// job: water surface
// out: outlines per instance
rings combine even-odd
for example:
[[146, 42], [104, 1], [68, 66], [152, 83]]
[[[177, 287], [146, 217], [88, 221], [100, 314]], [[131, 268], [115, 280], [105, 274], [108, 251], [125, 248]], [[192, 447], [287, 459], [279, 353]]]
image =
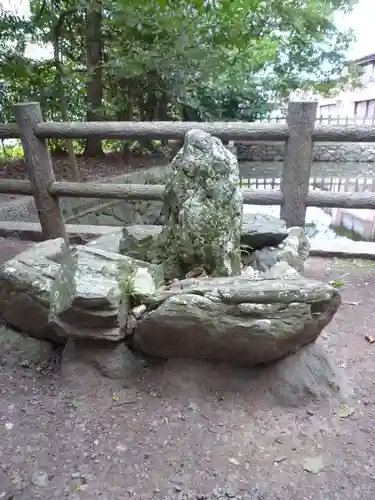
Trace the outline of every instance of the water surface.
[[[309, 189], [342, 192], [375, 192], [375, 163], [351, 163], [313, 162]], [[360, 234], [353, 230], [353, 224], [346, 222], [347, 227], [333, 227], [332, 220], [332, 210], [313, 207], [308, 207], [306, 215], [306, 231], [311, 240], [317, 244], [333, 240], [342, 241], [360, 241], [366, 239]], [[280, 189], [280, 183], [282, 172], [283, 162], [240, 162], [240, 171], [241, 187], [256, 189]], [[244, 213], [266, 213], [280, 218], [280, 206], [266, 206], [244, 205]], [[357, 216], [365, 211], [362, 210], [351, 210], [352, 215]], [[369, 211], [374, 213], [375, 220], [375, 211]]]

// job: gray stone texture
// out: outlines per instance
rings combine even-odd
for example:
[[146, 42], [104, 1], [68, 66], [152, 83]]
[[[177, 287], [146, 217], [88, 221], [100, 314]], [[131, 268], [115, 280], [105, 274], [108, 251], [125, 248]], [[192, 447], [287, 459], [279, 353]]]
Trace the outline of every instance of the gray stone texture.
[[276, 246], [283, 242], [288, 234], [285, 221], [269, 215], [244, 213], [242, 218], [241, 243], [255, 250], [264, 247], [265, 245], [270, 246]]
[[340, 404], [349, 401], [353, 395], [353, 391], [347, 379], [343, 370], [339, 373], [335, 360], [326, 352], [321, 344], [317, 342], [304, 347], [294, 354], [284, 358], [268, 368], [266, 375], [268, 379], [272, 394], [275, 396], [279, 403], [285, 406], [299, 406], [309, 404], [312, 402], [322, 402], [327, 401], [331, 404], [335, 403]]
[[69, 339], [63, 351], [61, 365], [61, 372], [62, 376], [65, 381], [75, 381], [82, 377], [87, 377], [88, 373], [96, 375], [100, 374], [111, 379], [118, 379], [125, 382], [128, 378], [137, 374], [144, 365], [143, 361], [136, 358], [124, 343], [115, 343], [95, 340], [97, 341], [88, 342], [84, 340], [79, 340]]
[[197, 267], [203, 266], [209, 274], [217, 276], [239, 275], [241, 269], [240, 256], [240, 243], [242, 208], [242, 195], [239, 184], [239, 172], [237, 159], [222, 143], [219, 139], [199, 129], [193, 129], [186, 134], [183, 146], [172, 161], [172, 170], [165, 187], [163, 212], [165, 219], [165, 225], [157, 243], [160, 250], [160, 259], [169, 277], [180, 278]]
[[38, 364], [48, 362], [53, 359], [55, 353], [53, 345], [47, 341], [33, 338], [26, 334], [14, 330], [10, 327], [4, 324], [0, 326], [0, 362], [2, 365], [6, 365], [14, 367], [19, 366], [27, 367]]
[[[313, 146], [313, 161], [318, 162], [375, 162], [375, 143], [315, 143]], [[282, 161], [284, 157], [284, 143], [280, 142], [259, 142], [255, 143], [237, 143], [237, 153], [239, 161]]]
[[50, 340], [64, 344], [68, 338], [117, 341], [123, 338], [124, 334], [118, 326], [118, 311], [116, 297], [118, 289], [118, 273], [121, 265], [126, 264], [147, 268], [149, 264], [136, 261], [128, 257], [98, 249], [77, 245], [69, 253], [62, 238], [38, 243], [0, 266], [0, 314], [12, 326], [37, 338]]
[[272, 268], [277, 263], [285, 262], [291, 267], [295, 269], [297, 272], [302, 273], [304, 268], [304, 263], [309, 255], [310, 249], [310, 244], [304, 230], [299, 227], [292, 227], [287, 230], [287, 238], [283, 240], [281, 244], [276, 247], [266, 246], [255, 251], [248, 256], [247, 257], [247, 263], [251, 265], [251, 267], [260, 272], [266, 272]]
[[331, 320], [340, 305], [341, 299], [336, 289], [326, 284], [298, 276], [287, 280], [273, 279], [258, 279], [250, 280], [246, 277], [189, 279], [180, 281], [163, 291], [157, 292], [148, 304], [148, 313], [143, 316], [135, 333], [135, 346], [146, 354], [163, 358], [184, 357], [233, 363], [249, 367], [280, 358], [316, 340], [322, 330]]

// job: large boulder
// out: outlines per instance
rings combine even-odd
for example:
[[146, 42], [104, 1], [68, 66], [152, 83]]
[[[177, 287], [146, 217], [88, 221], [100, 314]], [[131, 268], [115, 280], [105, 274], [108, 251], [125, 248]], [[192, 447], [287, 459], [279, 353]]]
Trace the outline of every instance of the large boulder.
[[148, 311], [140, 320], [136, 329], [134, 341], [137, 348], [146, 354], [162, 358], [183, 357], [226, 362], [246, 366], [252, 366], [281, 358], [305, 345], [315, 341], [324, 327], [329, 323], [340, 305], [340, 296], [336, 289], [327, 284], [297, 276], [287, 279], [258, 279], [250, 280], [244, 277], [189, 279], [180, 281], [172, 285], [167, 289], [156, 292], [147, 303]]
[[[155, 247], [149, 250], [155, 257], [153, 261], [162, 262], [169, 278], [180, 278], [190, 271], [200, 266], [204, 267], [208, 274], [218, 276], [227, 276], [238, 275], [241, 270], [240, 241], [242, 209], [242, 195], [239, 184], [238, 164], [236, 157], [225, 148], [220, 140], [201, 130], [191, 130], [186, 134], [183, 147], [172, 161], [172, 173], [165, 186], [164, 201], [164, 215], [166, 223]], [[122, 245], [123, 251], [129, 251]]]
[[[122, 339], [126, 333], [118, 325], [118, 307], [119, 279], [129, 287], [131, 295], [146, 294], [155, 290], [154, 283], [147, 271], [149, 264], [122, 255], [80, 245], [67, 249], [62, 238], [39, 243], [2, 265], [0, 269], [0, 312], [8, 324], [34, 337], [64, 343], [69, 338], [116, 342]], [[127, 283], [126, 269], [130, 270]]]
[[50, 302], [50, 292], [53, 281], [58, 272], [60, 267], [58, 260], [65, 248], [64, 239], [57, 239], [38, 243], [29, 248], [12, 259], [4, 263], [0, 268], [0, 314], [8, 324], [36, 338], [62, 342], [64, 341], [57, 336], [54, 330], [49, 323], [48, 318]]

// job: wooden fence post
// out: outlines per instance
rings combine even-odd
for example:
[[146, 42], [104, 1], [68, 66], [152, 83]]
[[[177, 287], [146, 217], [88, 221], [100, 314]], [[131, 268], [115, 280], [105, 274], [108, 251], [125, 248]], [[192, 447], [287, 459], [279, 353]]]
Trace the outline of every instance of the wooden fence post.
[[284, 202], [281, 207], [280, 216], [286, 222], [288, 227], [299, 226], [304, 226], [305, 222], [306, 207], [305, 200], [308, 192], [311, 173], [312, 151], [313, 144], [312, 135], [317, 113], [317, 101], [296, 101], [294, 102], [289, 102], [288, 109], [287, 123], [289, 130], [289, 136], [285, 144], [283, 169], [280, 189], [284, 195]]
[[51, 158], [46, 140], [40, 140], [34, 133], [34, 129], [35, 125], [43, 121], [40, 105], [38, 102], [16, 104], [14, 107], [16, 119], [20, 132], [21, 141], [24, 153], [25, 161], [41, 226], [42, 232], [45, 239], [52, 239], [62, 237], [68, 242], [68, 238], [64, 221], [58, 198], [49, 194], [48, 189], [51, 184], [55, 181], [55, 177]]

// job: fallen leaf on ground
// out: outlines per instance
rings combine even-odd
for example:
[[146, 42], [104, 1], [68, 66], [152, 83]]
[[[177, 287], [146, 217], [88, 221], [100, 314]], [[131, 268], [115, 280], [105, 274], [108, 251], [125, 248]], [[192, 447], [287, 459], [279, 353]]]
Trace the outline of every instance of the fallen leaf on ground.
[[317, 474], [322, 471], [324, 470], [324, 465], [323, 460], [321, 456], [317, 456], [319, 457], [306, 457], [303, 463], [303, 469], [308, 472], [315, 474]]
[[80, 403], [81, 404], [79, 400], [75, 399], [74, 398], [71, 402], [71, 407], [75, 410], [76, 410], [80, 407]]
[[355, 301], [357, 302], [352, 301], [348, 301], [343, 304], [349, 305], [356, 306], [361, 302], [361, 300], [359, 301]]
[[335, 414], [341, 418], [346, 418], [352, 415], [355, 411], [355, 407], [345, 406], [344, 406], [340, 408], [336, 410], [335, 409]]
[[375, 342], [375, 340], [372, 336], [368, 335], [365, 335], [365, 340], [366, 338], [367, 342], [371, 344]]
[[237, 459], [233, 458], [229, 458], [229, 460], [228, 458], [229, 462], [233, 464], [234, 465], [235, 465], [239, 466], [240, 464], [240, 463]]
[[344, 286], [346, 284], [343, 281], [333, 280], [329, 282], [330, 285], [335, 288], [340, 288]]

